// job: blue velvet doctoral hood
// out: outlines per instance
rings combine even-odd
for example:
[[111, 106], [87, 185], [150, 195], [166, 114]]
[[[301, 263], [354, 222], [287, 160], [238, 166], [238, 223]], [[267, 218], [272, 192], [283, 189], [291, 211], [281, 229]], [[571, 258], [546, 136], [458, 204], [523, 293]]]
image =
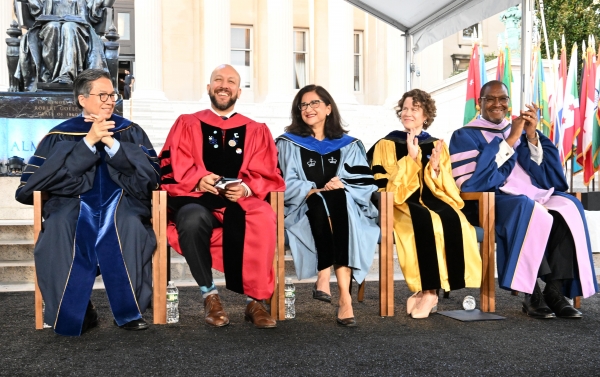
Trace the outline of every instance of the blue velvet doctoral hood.
[[318, 140], [312, 136], [301, 136], [289, 133], [285, 133], [278, 138], [284, 138], [306, 149], [314, 151], [322, 155], [324, 155], [340, 149], [358, 140], [345, 134], [340, 139], [334, 139], [326, 138], [321, 141]]

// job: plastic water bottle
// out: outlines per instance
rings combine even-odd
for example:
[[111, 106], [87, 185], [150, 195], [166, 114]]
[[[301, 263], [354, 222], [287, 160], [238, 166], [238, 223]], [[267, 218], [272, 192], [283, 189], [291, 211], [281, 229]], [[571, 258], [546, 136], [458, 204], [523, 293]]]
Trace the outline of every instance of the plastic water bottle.
[[178, 299], [178, 289], [173, 282], [169, 280], [167, 288], [167, 323], [171, 324], [179, 322]]
[[465, 297], [463, 301], [463, 308], [468, 311], [474, 310], [476, 307], [476, 302], [474, 297], [469, 295]]
[[285, 281], [284, 295], [285, 297], [285, 319], [291, 319], [295, 318], [295, 288], [292, 282], [292, 278], [286, 278]]
[[[45, 303], [42, 299], [42, 318], [44, 318], [45, 314]], [[52, 328], [53, 327], [49, 325], [45, 322], [43, 322], [43, 327], [44, 329], [48, 328]]]

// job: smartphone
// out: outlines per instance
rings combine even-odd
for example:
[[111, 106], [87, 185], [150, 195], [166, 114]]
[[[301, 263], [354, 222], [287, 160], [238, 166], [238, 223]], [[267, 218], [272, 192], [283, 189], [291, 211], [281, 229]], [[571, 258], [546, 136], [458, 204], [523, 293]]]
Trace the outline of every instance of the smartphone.
[[215, 185], [216, 188], [221, 189], [225, 189], [227, 186], [237, 184], [242, 182], [242, 180], [241, 179], [233, 178], [229, 178], [221, 177], [223, 178], [219, 179]]

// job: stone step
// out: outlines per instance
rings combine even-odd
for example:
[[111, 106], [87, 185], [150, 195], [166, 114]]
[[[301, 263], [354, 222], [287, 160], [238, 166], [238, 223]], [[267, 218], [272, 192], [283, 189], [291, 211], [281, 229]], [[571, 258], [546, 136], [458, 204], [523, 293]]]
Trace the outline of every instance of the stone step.
[[0, 220], [0, 242], [10, 241], [15, 240], [31, 240], [33, 243], [33, 221], [27, 220]]
[[0, 240], [0, 260], [11, 261], [25, 261], [33, 259], [33, 253], [34, 247], [33, 240]]
[[29, 260], [21, 260], [17, 261], [5, 260], [0, 260], [0, 284], [11, 283], [32, 283], [34, 280], [34, 263], [33, 258]]

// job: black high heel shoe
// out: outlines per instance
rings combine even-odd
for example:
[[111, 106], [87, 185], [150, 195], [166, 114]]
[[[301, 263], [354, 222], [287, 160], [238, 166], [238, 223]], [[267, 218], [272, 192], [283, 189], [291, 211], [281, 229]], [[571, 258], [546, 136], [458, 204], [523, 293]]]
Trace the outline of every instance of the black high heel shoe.
[[336, 313], [336, 321], [337, 325], [344, 327], [356, 327], [357, 325], [357, 323], [354, 317], [347, 318], [341, 319], [339, 317], [339, 307]]
[[331, 295], [319, 290], [317, 290], [316, 285], [316, 283], [315, 283], [312, 291], [312, 295], [313, 299], [319, 300], [324, 302], [331, 303], [332, 297], [331, 299]]

